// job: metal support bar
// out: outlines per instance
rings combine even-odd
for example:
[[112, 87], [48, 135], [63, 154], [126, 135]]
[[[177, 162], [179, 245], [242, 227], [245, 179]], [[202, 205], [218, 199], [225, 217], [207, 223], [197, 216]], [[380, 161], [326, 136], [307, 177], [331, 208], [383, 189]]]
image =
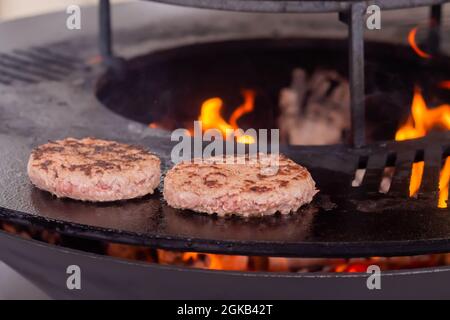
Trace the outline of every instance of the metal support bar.
[[364, 17], [366, 6], [362, 1], [351, 5], [347, 17], [349, 32], [349, 77], [350, 85], [351, 107], [352, 133], [352, 142], [355, 147], [362, 147], [365, 143], [365, 91], [364, 68]]
[[100, 54], [104, 62], [104, 63], [108, 64], [113, 58], [112, 41], [111, 22], [110, 0], [100, 0], [99, 7], [99, 38]]
[[429, 32], [428, 39], [430, 51], [433, 55], [439, 52], [441, 39], [440, 35], [442, 20], [442, 4], [438, 4], [430, 7], [430, 15]]

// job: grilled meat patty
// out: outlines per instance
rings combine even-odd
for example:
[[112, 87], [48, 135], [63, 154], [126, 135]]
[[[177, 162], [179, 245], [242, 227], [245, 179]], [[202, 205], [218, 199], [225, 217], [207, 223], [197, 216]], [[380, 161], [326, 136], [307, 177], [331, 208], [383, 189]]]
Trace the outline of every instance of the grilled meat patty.
[[58, 197], [65, 197], [80, 200], [101, 202], [137, 198], [153, 192], [160, 182], [160, 159], [141, 147], [116, 142], [90, 138], [78, 139], [68, 138], [63, 140], [49, 142], [34, 149], [30, 156], [27, 169], [30, 180], [37, 187], [52, 193]]
[[[164, 180], [164, 197], [169, 205], [176, 208], [192, 210], [211, 214], [216, 213], [220, 216], [234, 214], [244, 216], [254, 216], [269, 215], [278, 212], [285, 214], [296, 211], [303, 205], [311, 202], [316, 192], [315, 183], [307, 169], [283, 156], [258, 154], [258, 161], [251, 162], [247, 156], [217, 157], [194, 161], [181, 162], [169, 170]], [[278, 159], [278, 171], [268, 166], [269, 162]]]

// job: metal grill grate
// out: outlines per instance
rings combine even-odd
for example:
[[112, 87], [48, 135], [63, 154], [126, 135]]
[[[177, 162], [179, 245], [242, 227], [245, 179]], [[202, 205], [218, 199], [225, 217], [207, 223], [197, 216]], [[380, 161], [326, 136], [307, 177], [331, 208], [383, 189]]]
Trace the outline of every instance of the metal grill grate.
[[33, 47], [25, 50], [16, 50], [10, 53], [0, 53], [0, 83], [6, 85], [10, 85], [14, 83], [24, 83], [31, 84], [43, 81], [58, 81], [65, 78], [77, 69], [83, 66], [81, 60], [71, 57], [61, 53], [56, 49], [52, 48], [38, 47]]

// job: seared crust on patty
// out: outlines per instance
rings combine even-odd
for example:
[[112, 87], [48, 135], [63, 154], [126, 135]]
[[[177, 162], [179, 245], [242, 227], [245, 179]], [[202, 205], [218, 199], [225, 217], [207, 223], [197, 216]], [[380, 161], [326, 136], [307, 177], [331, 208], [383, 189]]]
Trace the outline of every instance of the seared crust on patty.
[[92, 201], [113, 201], [140, 197], [153, 192], [160, 182], [160, 159], [141, 147], [116, 142], [90, 138], [79, 139], [67, 138], [59, 141], [51, 141], [34, 149], [30, 156], [27, 168], [31, 182], [37, 187], [50, 192], [59, 197], [66, 197], [79, 200]]
[[[216, 157], [201, 160], [182, 162], [174, 166], [167, 174], [164, 181], [164, 198], [170, 206], [182, 209], [190, 209], [198, 212], [215, 213], [221, 216], [233, 214], [245, 216], [254, 216], [269, 215], [278, 212], [285, 214], [296, 211], [303, 205], [312, 201], [314, 196], [317, 192], [315, 184], [308, 170], [283, 156], [258, 154], [258, 161], [251, 161], [248, 156]], [[269, 161], [279, 160], [277, 171], [268, 165]]]

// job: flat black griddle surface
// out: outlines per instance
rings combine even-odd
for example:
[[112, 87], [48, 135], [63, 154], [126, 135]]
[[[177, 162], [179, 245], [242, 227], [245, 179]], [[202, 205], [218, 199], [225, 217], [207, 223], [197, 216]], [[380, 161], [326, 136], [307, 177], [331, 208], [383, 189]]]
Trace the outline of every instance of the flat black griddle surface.
[[[26, 174], [26, 162], [33, 147], [48, 140], [71, 136], [93, 136], [146, 145], [161, 156], [165, 171], [170, 165], [169, 157], [171, 145], [168, 137], [119, 117], [97, 104], [74, 104], [70, 102], [48, 105], [45, 119], [36, 120], [34, 107], [25, 104], [14, 110], [5, 110], [3, 121], [4, 125], [0, 137], [0, 176], [0, 217], [20, 223], [38, 225], [76, 236], [152, 246], [170, 249], [257, 255], [313, 256], [322, 257], [381, 255], [403, 255], [450, 251], [450, 216], [447, 211], [434, 207], [435, 199], [425, 200], [410, 199], [400, 190], [387, 195], [381, 195], [370, 187], [371, 170], [366, 184], [359, 188], [351, 188], [351, 181], [360, 155], [351, 152], [344, 147], [292, 148], [284, 151], [293, 159], [309, 168], [321, 191], [312, 204], [301, 209], [298, 213], [286, 216], [276, 215], [271, 217], [244, 219], [236, 217], [223, 218], [174, 209], [166, 205], [161, 195], [161, 186], [157, 193], [138, 200], [114, 203], [98, 204], [59, 199], [32, 186]], [[370, 153], [379, 154], [384, 148], [373, 147]], [[39, 122], [56, 124], [52, 127], [46, 126]], [[31, 94], [34, 89], [28, 86], [27, 93]], [[13, 117], [21, 109], [21, 117]], [[72, 95], [68, 91], [66, 96], [69, 100]], [[85, 121], [86, 113], [90, 121]]]

